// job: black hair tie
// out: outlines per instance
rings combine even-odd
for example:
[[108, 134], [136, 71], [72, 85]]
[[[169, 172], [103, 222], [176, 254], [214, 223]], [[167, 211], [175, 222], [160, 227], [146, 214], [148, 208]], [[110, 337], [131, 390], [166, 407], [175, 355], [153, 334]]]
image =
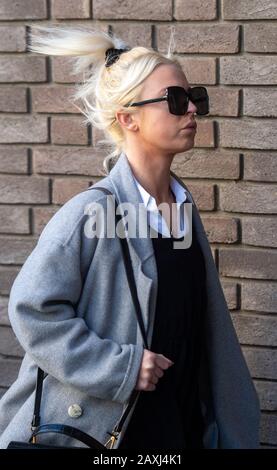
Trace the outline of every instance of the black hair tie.
[[129, 48], [118, 49], [116, 48], [110, 48], [106, 50], [105, 57], [106, 63], [105, 61], [105, 66], [108, 67], [110, 66], [119, 59], [120, 54], [127, 51], [131, 49]]

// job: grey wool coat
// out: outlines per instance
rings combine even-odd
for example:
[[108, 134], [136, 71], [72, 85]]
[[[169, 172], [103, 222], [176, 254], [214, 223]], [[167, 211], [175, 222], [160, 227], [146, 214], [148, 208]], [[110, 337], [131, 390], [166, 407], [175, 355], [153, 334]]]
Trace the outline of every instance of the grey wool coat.
[[[35, 247], [24, 263], [11, 288], [9, 304], [9, 317], [15, 334], [26, 352], [17, 379], [0, 400], [0, 448], [6, 448], [11, 440], [27, 440], [30, 435], [37, 364], [47, 373], [44, 383], [41, 410], [41, 424], [60, 423], [74, 426], [90, 434], [104, 444], [108, 439], [110, 432], [118, 420], [136, 383], [143, 354], [143, 341], [128, 286], [118, 238], [86, 237], [84, 227], [89, 216], [84, 208], [93, 201], [97, 202], [106, 210], [107, 197], [102, 191], [86, 190], [73, 197], [60, 208], [44, 228]], [[192, 219], [205, 260], [207, 300], [205, 348], [199, 377], [201, 408], [205, 422], [204, 447], [212, 449], [259, 448], [260, 407], [258, 397], [234, 329], [206, 234], [192, 195], [188, 192], [192, 208]], [[157, 270], [151, 238], [129, 237], [128, 241], [148, 343], [151, 347], [157, 291]], [[126, 154], [122, 152], [109, 174], [92, 186], [103, 186], [113, 192], [119, 202], [131, 202], [137, 207], [142, 201]], [[82, 446], [79, 442], [69, 437], [51, 434], [39, 436], [39, 441], [62, 445]], [[119, 446], [135, 407], [135, 403], [114, 448]], [[72, 405], [78, 405], [81, 416], [73, 417], [69, 411]], [[188, 190], [182, 180], [171, 171], [172, 175]]]

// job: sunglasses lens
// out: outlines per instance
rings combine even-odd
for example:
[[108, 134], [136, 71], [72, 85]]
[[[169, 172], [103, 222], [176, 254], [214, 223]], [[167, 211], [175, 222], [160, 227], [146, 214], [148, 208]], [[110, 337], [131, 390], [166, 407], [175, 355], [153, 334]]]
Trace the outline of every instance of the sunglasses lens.
[[169, 110], [172, 114], [179, 115], [183, 115], [187, 112], [188, 108], [189, 100], [193, 102], [197, 108], [196, 114], [200, 115], [204, 115], [209, 113], [209, 99], [207, 91], [205, 87], [194, 87], [189, 89], [190, 96], [189, 98], [182, 87], [173, 86], [168, 88], [168, 102]]
[[197, 108], [197, 112], [196, 114], [200, 115], [204, 115], [209, 113], [209, 97], [207, 91], [205, 87], [194, 87], [190, 89], [190, 98]]
[[181, 87], [175, 87], [173, 86], [168, 88], [168, 100], [169, 110], [172, 114], [179, 115], [183, 115], [187, 112], [188, 104], [188, 97], [185, 92], [185, 90]]

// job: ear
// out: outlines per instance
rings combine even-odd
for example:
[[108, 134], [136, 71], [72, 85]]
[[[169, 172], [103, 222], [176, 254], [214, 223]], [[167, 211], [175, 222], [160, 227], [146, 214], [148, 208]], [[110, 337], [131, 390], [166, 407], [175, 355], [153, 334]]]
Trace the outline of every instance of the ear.
[[117, 120], [121, 126], [122, 127], [128, 130], [135, 132], [139, 129], [138, 123], [133, 114], [131, 114], [124, 112], [117, 111], [115, 114], [115, 116]]

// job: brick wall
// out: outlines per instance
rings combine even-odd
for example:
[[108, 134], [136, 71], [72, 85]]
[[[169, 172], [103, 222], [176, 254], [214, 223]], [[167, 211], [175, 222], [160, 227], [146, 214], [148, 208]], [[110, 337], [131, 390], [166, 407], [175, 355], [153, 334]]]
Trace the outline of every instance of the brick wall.
[[210, 95], [211, 111], [209, 116], [197, 118], [198, 128], [194, 150], [176, 156], [172, 167], [184, 180], [192, 191], [200, 212], [213, 252], [234, 324], [261, 400], [262, 416], [261, 441], [264, 447], [277, 447], [277, 386], [276, 249], [276, 158], [277, 136], [276, 124], [277, 106], [277, 0], [159, 0], [123, 1], [115, 0], [24, 0], [18, 1], [0, 0], [0, 299], [0, 390], [2, 395], [16, 377], [23, 353], [9, 325], [7, 310], [9, 292], [14, 279], [24, 261], [33, 248], [42, 229], [58, 208], [68, 199], [102, 177], [102, 161], [107, 152], [98, 143], [102, 136], [98, 130], [80, 125], [82, 117], [68, 101], [73, 85], [68, 62], [60, 58], [51, 59], [26, 52], [26, 39], [33, 23], [55, 22], [93, 24], [106, 31], [111, 30], [120, 35], [131, 45], [151, 46], [165, 52], [172, 22], [176, 28], [176, 53], [192, 86], [199, 84], [206, 86]]

